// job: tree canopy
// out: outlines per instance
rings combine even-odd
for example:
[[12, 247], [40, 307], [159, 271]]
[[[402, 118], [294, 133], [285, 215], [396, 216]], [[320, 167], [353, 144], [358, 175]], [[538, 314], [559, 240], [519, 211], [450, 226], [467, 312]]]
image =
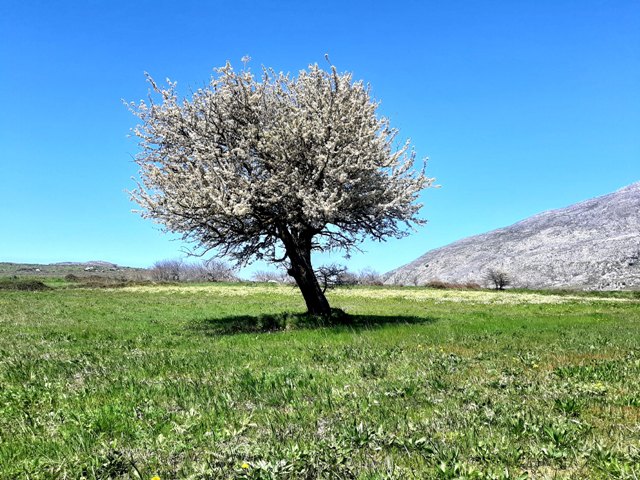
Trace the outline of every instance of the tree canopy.
[[311, 251], [338, 249], [348, 252], [367, 236], [377, 240], [406, 235], [411, 226], [425, 222], [418, 216], [420, 191], [433, 183], [422, 168], [414, 169], [415, 155], [408, 142], [396, 146], [397, 131], [391, 128], [388, 120], [376, 114], [378, 103], [372, 99], [369, 86], [332, 67], [327, 71], [313, 64], [295, 77], [266, 68], [258, 78], [248, 69], [237, 72], [228, 64], [216, 70], [208, 86], [191, 93], [190, 98], [179, 98], [176, 83], [169, 81], [163, 88], [147, 75], [152, 90], [147, 100], [130, 106], [141, 122], [134, 130], [142, 149], [135, 159], [140, 169], [140, 182], [131, 197], [142, 207], [142, 215], [164, 225], [168, 231], [179, 233], [203, 252], [213, 250], [242, 264], [258, 259], [287, 263], [289, 274], [297, 281], [311, 314], [328, 314], [329, 306], [319, 286], [311, 264]]

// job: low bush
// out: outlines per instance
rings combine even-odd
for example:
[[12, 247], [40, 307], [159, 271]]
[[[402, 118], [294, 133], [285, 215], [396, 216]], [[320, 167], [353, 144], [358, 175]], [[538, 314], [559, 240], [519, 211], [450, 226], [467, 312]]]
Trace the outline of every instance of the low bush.
[[37, 280], [8, 279], [0, 280], [0, 290], [21, 291], [39, 291], [50, 290], [51, 288], [42, 282]]
[[[92, 288], [96, 289], [107, 288], [120, 288], [144, 285], [153, 285], [154, 283], [149, 280], [135, 280], [124, 278], [116, 278], [112, 277], [95, 275], [87, 276], [78, 276], [73, 274], [69, 274], [64, 277], [65, 281], [72, 283], [69, 287], [76, 288]], [[163, 284], [168, 284], [172, 282], [163, 282]]]
[[482, 288], [479, 284], [472, 282], [467, 282], [462, 284], [446, 282], [438, 280], [434, 280], [425, 284], [426, 288], [439, 289], [456, 289], [473, 290], [477, 290]]

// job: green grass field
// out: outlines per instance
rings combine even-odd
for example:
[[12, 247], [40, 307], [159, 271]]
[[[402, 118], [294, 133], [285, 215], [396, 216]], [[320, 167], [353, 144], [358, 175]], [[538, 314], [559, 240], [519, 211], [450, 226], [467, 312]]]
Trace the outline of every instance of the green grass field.
[[302, 300], [295, 288], [273, 285], [134, 286], [116, 289], [71, 288], [59, 281], [48, 291], [0, 291], [0, 479], [101, 478], [183, 479], [252, 478], [420, 479], [437, 478], [640, 478], [640, 297], [636, 294], [588, 295], [471, 291], [443, 291], [414, 288], [354, 288], [331, 292], [331, 304], [352, 315], [356, 326], [300, 327], [273, 332], [260, 331], [282, 324], [281, 312], [303, 312]]

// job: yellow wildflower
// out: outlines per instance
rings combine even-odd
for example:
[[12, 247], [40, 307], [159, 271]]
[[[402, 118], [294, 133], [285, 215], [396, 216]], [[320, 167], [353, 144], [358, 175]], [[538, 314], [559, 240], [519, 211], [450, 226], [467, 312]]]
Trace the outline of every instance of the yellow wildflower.
[[153, 480], [161, 480], [159, 476], [155, 475], [157, 476], [154, 476], [150, 479]]
[[242, 470], [243, 469], [249, 469], [249, 464], [245, 462], [241, 465]]

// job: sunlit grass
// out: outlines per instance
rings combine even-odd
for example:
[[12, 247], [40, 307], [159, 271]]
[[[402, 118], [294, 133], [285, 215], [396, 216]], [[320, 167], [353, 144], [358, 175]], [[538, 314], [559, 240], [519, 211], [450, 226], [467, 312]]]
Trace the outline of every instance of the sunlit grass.
[[[469, 303], [482, 304], [536, 304], [580, 302], [592, 302], [597, 299], [604, 302], [626, 302], [639, 300], [632, 297], [617, 296], [603, 297], [591, 297], [568, 293], [561, 294], [526, 292], [521, 291], [513, 292], [507, 292], [491, 290], [447, 290], [411, 287], [346, 287], [330, 292], [330, 296], [338, 299], [342, 298], [383, 299], [399, 299], [422, 302], [436, 301]], [[230, 283], [218, 285], [214, 284], [178, 285], [161, 286], [155, 285], [138, 285], [124, 288], [125, 291], [150, 293], [157, 292], [160, 288], [164, 291], [184, 295], [198, 294], [213, 296], [232, 297], [236, 296], [243, 297], [255, 295], [271, 295], [299, 297], [300, 293], [295, 285], [277, 284], [248, 284]]]
[[640, 302], [633, 299], [543, 293], [427, 290], [416, 288], [349, 288], [331, 292], [332, 304], [355, 316], [357, 327], [305, 328], [269, 333], [219, 334], [224, 322], [249, 326], [264, 316], [305, 310], [297, 290], [281, 285], [136, 286], [117, 289], [60, 288], [54, 290], [35, 292], [0, 291], [0, 478], [234, 478], [635, 478], [640, 474]]

